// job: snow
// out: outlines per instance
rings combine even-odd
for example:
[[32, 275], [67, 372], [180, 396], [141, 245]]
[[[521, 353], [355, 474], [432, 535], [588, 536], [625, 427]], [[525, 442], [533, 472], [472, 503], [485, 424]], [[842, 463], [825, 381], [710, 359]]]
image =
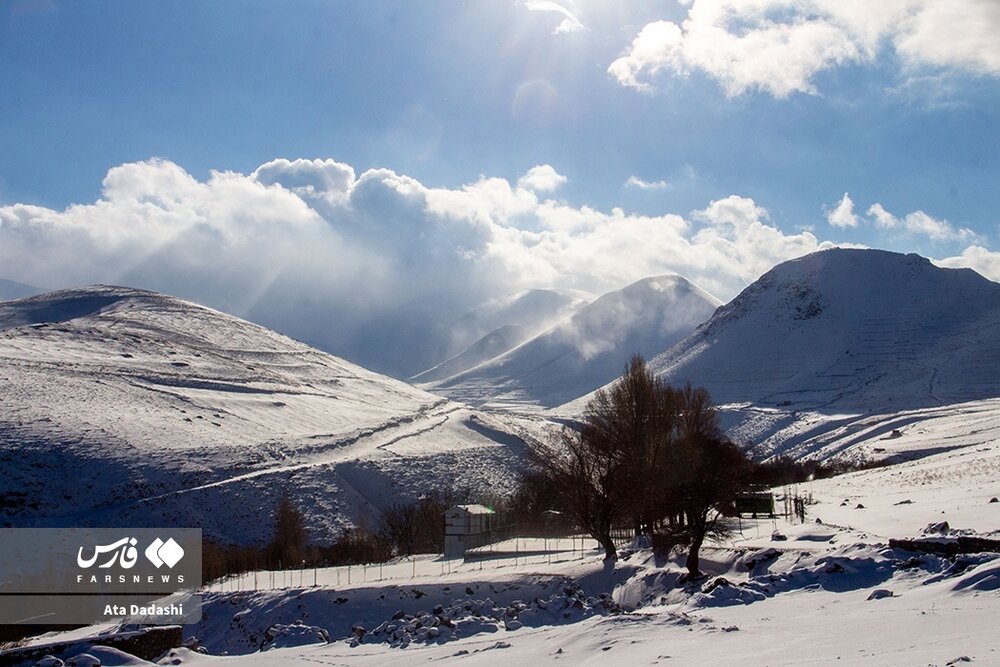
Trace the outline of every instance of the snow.
[[[959, 419], [981, 419], [995, 424], [995, 404], [986, 400], [1000, 396], [1000, 285], [970, 270], [938, 268], [922, 257], [881, 251], [837, 248], [814, 253], [774, 267], [684, 339], [648, 362], [652, 370], [672, 384], [690, 383], [706, 387], [721, 409], [724, 427], [736, 442], [754, 445], [758, 455], [789, 454], [796, 457], [828, 458], [836, 454], [856, 458], [879, 453], [852, 451], [857, 441], [870, 440], [875, 428], [889, 435], [893, 429], [919, 430], [924, 422], [945, 419], [955, 410], [966, 412]], [[587, 394], [553, 411], [558, 414], [579, 414], [592, 394]]]
[[[782, 519], [742, 519], [742, 532], [704, 548], [702, 566], [709, 576], [693, 582], [685, 579], [681, 553], [665, 559], [636, 544], [612, 569], [601, 562], [598, 546], [590, 539], [582, 553], [579, 540], [550, 544], [536, 537], [492, 546], [494, 559], [442, 561], [437, 555], [366, 568], [355, 567], [350, 583], [342, 567], [317, 571], [313, 587], [311, 572], [286, 573], [272, 590], [267, 572], [218, 583], [205, 591], [205, 617], [199, 625], [186, 627], [185, 636], [198, 636], [208, 655], [177, 648], [161, 664], [209, 665], [340, 664], [359, 665], [449, 663], [490, 666], [499, 660], [519, 662], [565, 660], [573, 664], [703, 664], [723, 665], [882, 664], [945, 664], [965, 657], [981, 665], [998, 663], [995, 626], [1000, 608], [1000, 553], [984, 553], [945, 557], [890, 548], [890, 538], [948, 539], [961, 533], [1000, 538], [1000, 504], [988, 500], [1000, 493], [1000, 438], [987, 443], [942, 451], [904, 462], [774, 491], [812, 497], [805, 524]], [[940, 525], [927, 534], [928, 524], [949, 522], [946, 532]]]
[[448, 359], [410, 378], [413, 383], [428, 383], [454, 375], [510, 350], [520, 343], [554, 326], [593, 300], [591, 295], [583, 292], [546, 289], [528, 289], [481, 304], [452, 324], [448, 332]]
[[[611, 566], [591, 539], [518, 538], [479, 549], [465, 561], [425, 555], [389, 563], [302, 571], [249, 573], [206, 586], [204, 619], [185, 629], [208, 653], [178, 647], [158, 662], [192, 666], [302, 664], [398, 665], [562, 661], [572, 664], [853, 665], [1000, 664], [995, 626], [1000, 614], [1000, 552], [942, 555], [904, 550], [895, 540], [957, 544], [964, 537], [1000, 540], [1000, 446], [1000, 287], [969, 271], [939, 270], [920, 257], [835, 249], [778, 266], [651, 365], [671, 381], [705, 383], [722, 405], [724, 425], [737, 441], [757, 443], [761, 454], [882, 461], [884, 466], [776, 489], [779, 508], [787, 494], [807, 499], [805, 523], [778, 518], [740, 520], [729, 538], [706, 545], [702, 553], [703, 579], [688, 580], [681, 553], [658, 556], [637, 541]], [[309, 531], [328, 536], [359, 515], [454, 480], [496, 489], [508, 486], [537, 440], [550, 440], [560, 425], [554, 416], [469, 408], [363, 369], [232, 317], [146, 291], [98, 287], [0, 304], [0, 463], [4, 470], [4, 520], [21, 525], [168, 522], [203, 525], [208, 533], [260, 540], [277, 497], [285, 488], [304, 500]], [[545, 404], [546, 383], [508, 384], [492, 361], [464, 390], [500, 404]], [[604, 298], [572, 316], [605, 333], [622, 317], [578, 318]], [[108, 630], [94, 627], [31, 640], [34, 645]], [[580, 379], [554, 361], [535, 374]], [[641, 288], [670, 294], [680, 282], [670, 280]], [[499, 357], [534, 360], [516, 355], [531, 341]], [[578, 415], [579, 401], [558, 411]], [[644, 292], [631, 304], [651, 304]]]
[[652, 356], [684, 337], [713, 312], [720, 302], [679, 275], [667, 275], [644, 279], [619, 290], [606, 294], [580, 309], [561, 323], [506, 352], [465, 371], [420, 386], [450, 398], [474, 405], [534, 410], [556, 406], [602, 385], [619, 375], [633, 354]]
[[510, 487], [525, 458], [525, 445], [506, 431], [502, 416], [482, 414], [333, 357], [256, 325], [190, 303], [141, 290], [101, 286], [0, 303], [0, 462], [6, 471], [0, 490], [5, 496], [0, 521], [18, 525], [199, 525], [211, 536], [234, 542], [265, 541], [274, 507], [286, 488], [306, 514], [312, 539], [326, 539], [364, 515], [370, 520], [387, 504], [455, 483], [501, 492]]

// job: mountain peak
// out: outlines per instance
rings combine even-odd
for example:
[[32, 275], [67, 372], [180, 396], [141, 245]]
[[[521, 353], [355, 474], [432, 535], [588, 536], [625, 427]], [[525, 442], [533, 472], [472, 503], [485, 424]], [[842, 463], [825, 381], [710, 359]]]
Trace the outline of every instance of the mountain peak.
[[719, 301], [676, 273], [645, 278], [603, 295], [551, 328], [510, 350], [470, 369], [438, 381], [428, 387], [456, 399], [479, 404], [552, 407], [602, 385], [617, 376], [633, 354], [654, 355], [689, 333], [715, 310]]
[[654, 369], [670, 381], [705, 385], [719, 402], [758, 402], [812, 406], [834, 403], [870, 406], [872, 401], [884, 403], [938, 404], [946, 397], [971, 399], [1000, 393], [1000, 384], [984, 375], [981, 360], [997, 349], [996, 340], [1000, 317], [1000, 286], [972, 271], [940, 268], [923, 257], [876, 250], [830, 249], [779, 264], [747, 288], [686, 339], [650, 362]]

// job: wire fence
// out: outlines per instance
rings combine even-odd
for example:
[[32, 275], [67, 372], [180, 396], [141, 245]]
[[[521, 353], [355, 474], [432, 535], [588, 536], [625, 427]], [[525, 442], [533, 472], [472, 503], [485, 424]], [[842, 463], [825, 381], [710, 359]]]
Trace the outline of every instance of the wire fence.
[[[436, 554], [417, 555], [385, 562], [339, 566], [257, 571], [227, 576], [209, 583], [203, 588], [207, 591], [261, 591], [321, 587], [339, 589], [389, 581], [406, 582], [493, 570], [525, 571], [565, 565], [595, 557], [603, 557], [603, 550], [593, 538], [583, 535], [528, 537], [515, 535], [466, 551], [464, 558], [450, 558]], [[631, 530], [615, 529], [613, 536], [617, 544], [623, 545], [631, 541], [633, 534]]]

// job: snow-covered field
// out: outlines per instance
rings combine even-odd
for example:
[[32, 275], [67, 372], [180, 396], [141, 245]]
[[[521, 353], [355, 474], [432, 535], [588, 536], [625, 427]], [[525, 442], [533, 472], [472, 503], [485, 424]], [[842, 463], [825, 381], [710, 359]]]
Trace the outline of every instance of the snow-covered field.
[[507, 433], [501, 416], [479, 413], [349, 363], [237, 318], [158, 294], [125, 288], [95, 287], [0, 303], [0, 464], [5, 472], [0, 487], [0, 521], [18, 525], [199, 525], [210, 535], [233, 542], [266, 540], [272, 511], [285, 490], [306, 513], [313, 539], [325, 539], [362, 516], [374, 519], [382, 506], [451, 485], [458, 479], [471, 488], [508, 489], [524, 460], [525, 444]]
[[[199, 638], [208, 654], [178, 648], [160, 664], [214, 665], [331, 664], [346, 665], [427, 664], [493, 665], [500, 661], [565, 661], [569, 664], [894, 665], [1000, 664], [996, 628], [1000, 613], [1000, 552], [943, 557], [888, 547], [891, 538], [919, 538], [946, 542], [965, 532], [1000, 540], [1000, 477], [1000, 439], [995, 437], [888, 466], [802, 484], [790, 491], [813, 498], [804, 524], [779, 519], [742, 520], [742, 532], [705, 549], [702, 566], [710, 576], [693, 583], [683, 583], [679, 558], [659, 559], [648, 550], [636, 549], [608, 570], [591, 542], [582, 553], [578, 541], [557, 543], [548, 555], [537, 539], [493, 546], [509, 555], [489, 561], [445, 561], [432, 557], [384, 565], [381, 573], [354, 568], [349, 583], [343, 568], [317, 571], [315, 588], [311, 571], [291, 575], [272, 591], [267, 572], [212, 586], [205, 594], [205, 619], [185, 632]], [[951, 527], [927, 531], [928, 525], [947, 521]], [[260, 590], [248, 591], [255, 576]]]

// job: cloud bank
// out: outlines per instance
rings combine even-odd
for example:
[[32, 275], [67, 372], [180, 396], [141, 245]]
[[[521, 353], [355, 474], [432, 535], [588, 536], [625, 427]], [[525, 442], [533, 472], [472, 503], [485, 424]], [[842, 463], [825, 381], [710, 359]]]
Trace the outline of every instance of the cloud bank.
[[[358, 175], [351, 166], [331, 160], [272, 160], [248, 174], [218, 171], [202, 182], [171, 161], [154, 159], [111, 168], [96, 201], [59, 210], [19, 204], [0, 208], [0, 263], [5, 278], [50, 288], [97, 283], [124, 284], [163, 291], [251, 319], [378, 370], [406, 377], [439, 361], [447, 326], [470, 308], [486, 300], [531, 287], [577, 288], [596, 295], [648, 276], [677, 271], [725, 301], [778, 262], [829, 246], [810, 232], [786, 233], [770, 222], [769, 213], [752, 199], [738, 196], [725, 197], [689, 214], [637, 215], [615, 208], [608, 212], [570, 204], [555, 197], [566, 178], [549, 165], [536, 166], [514, 182], [489, 176], [457, 188], [435, 188], [388, 169], [371, 169]], [[984, 268], [996, 279], [999, 263], [990, 251], [977, 247], [950, 261]], [[929, 225], [911, 216], [899, 220], [900, 225]]]
[[716, 80], [729, 97], [760, 89], [780, 99], [795, 93], [817, 94], [816, 75], [844, 65], [873, 64], [884, 51], [893, 54], [905, 73], [932, 67], [995, 76], [1000, 75], [1000, 4], [993, 0], [790, 0], [690, 0], [687, 16], [680, 24], [669, 21], [655, 21], [644, 26], [624, 53], [609, 66], [608, 73], [622, 85], [649, 91], [661, 73], [685, 76], [698, 71]]

